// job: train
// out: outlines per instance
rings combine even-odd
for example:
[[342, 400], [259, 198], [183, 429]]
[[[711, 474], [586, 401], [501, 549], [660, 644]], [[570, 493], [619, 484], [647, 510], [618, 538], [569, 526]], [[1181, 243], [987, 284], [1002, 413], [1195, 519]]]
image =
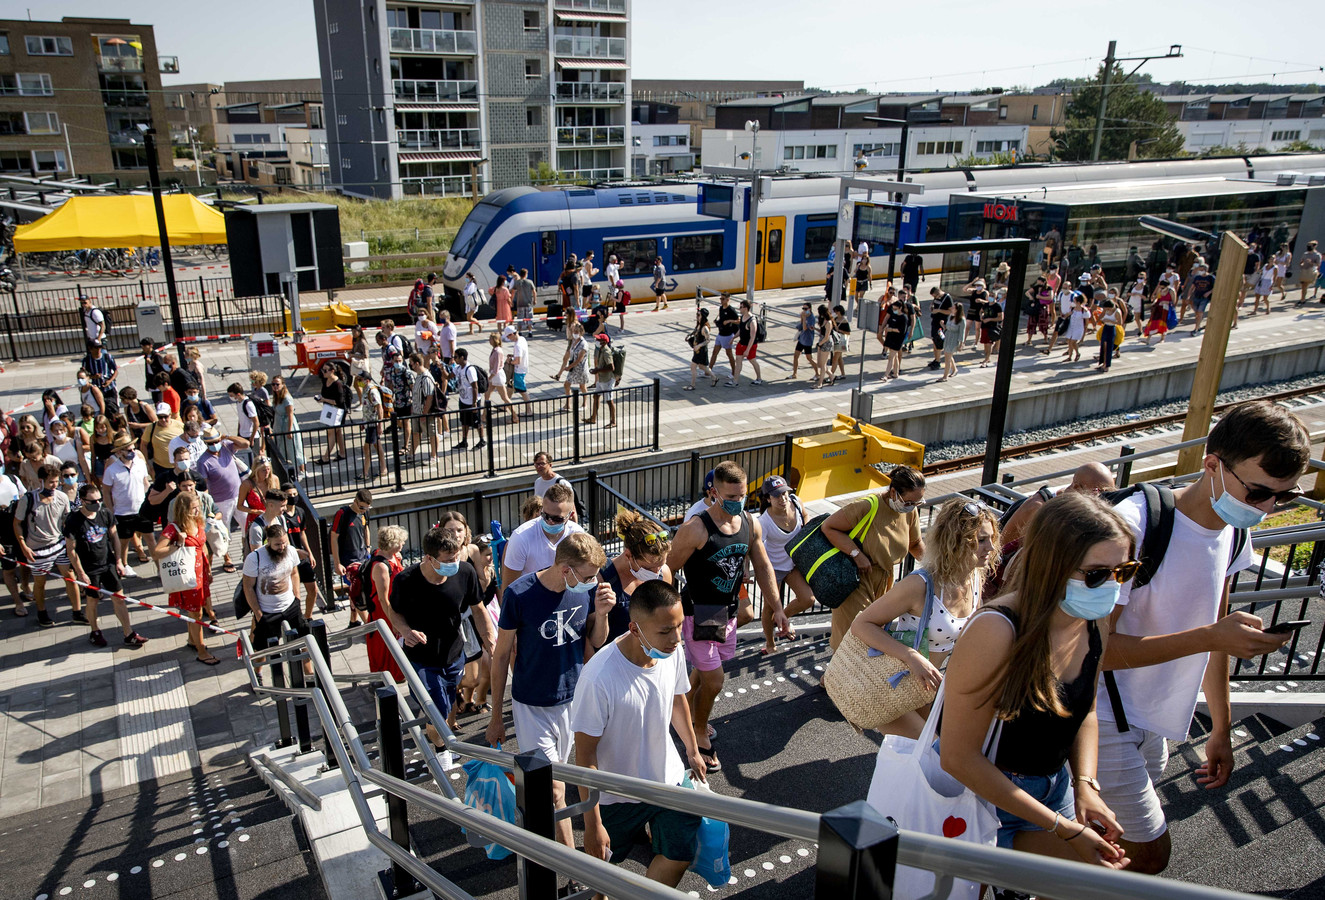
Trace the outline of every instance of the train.
[[[824, 285], [838, 224], [839, 175], [779, 174], [763, 178], [756, 229], [748, 223], [749, 181], [735, 191], [734, 214], [714, 216], [701, 211], [699, 181], [684, 181], [543, 189], [511, 187], [488, 194], [471, 211], [458, 231], [442, 273], [444, 291], [452, 304], [457, 303], [469, 272], [486, 291], [508, 267], [527, 268], [537, 287], [556, 285], [567, 258], [593, 250], [600, 271], [611, 254], [618, 258], [625, 287], [635, 298], [650, 298], [654, 258], [661, 258], [666, 270], [668, 297], [694, 296], [697, 291], [744, 291], [747, 279], [747, 243], [755, 246], [754, 286], [756, 290]], [[912, 180], [925, 188], [894, 207], [900, 218], [899, 247], [908, 243], [975, 237], [950, 233], [950, 199], [962, 193], [1014, 197], [1079, 187], [1153, 183], [1157, 197], [1176, 184], [1237, 180], [1319, 184], [1325, 176], [1304, 173], [1325, 172], [1325, 154], [1276, 155], [1116, 163], [1051, 164], [951, 169], [916, 174]], [[891, 249], [891, 223], [871, 246], [873, 259], [886, 258]], [[942, 271], [944, 259], [926, 255], [925, 273]], [[867, 200], [865, 191], [852, 190], [851, 200]], [[887, 192], [879, 191], [870, 198], [888, 204]], [[875, 263], [876, 278], [888, 265]]]

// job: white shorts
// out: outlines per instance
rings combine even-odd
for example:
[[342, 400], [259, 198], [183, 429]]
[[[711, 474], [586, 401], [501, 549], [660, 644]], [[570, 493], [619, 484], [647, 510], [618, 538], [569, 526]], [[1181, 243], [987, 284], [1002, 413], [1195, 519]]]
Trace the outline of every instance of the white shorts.
[[1153, 841], [1165, 833], [1167, 826], [1155, 785], [1162, 777], [1168, 758], [1167, 740], [1156, 733], [1132, 726], [1129, 731], [1120, 733], [1113, 722], [1100, 721], [1097, 777], [1101, 785], [1101, 795], [1123, 829], [1126, 840], [1137, 843]]
[[512, 700], [512, 715], [517, 739], [521, 752], [541, 748], [551, 762], [569, 762], [573, 743], [573, 734], [570, 721], [570, 702], [550, 707], [528, 705]]
[[1131, 294], [1128, 301], [1130, 309], [1136, 314], [1140, 315], [1142, 308], [1142, 295]]
[[236, 527], [235, 515], [235, 511], [238, 497], [223, 501], [216, 501], [217, 508], [225, 527], [229, 531]]

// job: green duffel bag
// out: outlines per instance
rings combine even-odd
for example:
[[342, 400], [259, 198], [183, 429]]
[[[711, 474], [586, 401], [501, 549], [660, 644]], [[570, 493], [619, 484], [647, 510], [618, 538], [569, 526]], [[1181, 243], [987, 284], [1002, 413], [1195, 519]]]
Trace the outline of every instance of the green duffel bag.
[[[806, 524], [788, 549], [795, 569], [801, 573], [811, 588], [816, 599], [825, 607], [833, 609], [841, 605], [859, 584], [859, 571], [854, 560], [833, 546], [822, 532], [823, 523], [830, 517], [827, 513], [816, 517]], [[870, 509], [848, 534], [859, 547], [861, 538], [871, 525], [878, 511], [878, 493], [869, 495]]]

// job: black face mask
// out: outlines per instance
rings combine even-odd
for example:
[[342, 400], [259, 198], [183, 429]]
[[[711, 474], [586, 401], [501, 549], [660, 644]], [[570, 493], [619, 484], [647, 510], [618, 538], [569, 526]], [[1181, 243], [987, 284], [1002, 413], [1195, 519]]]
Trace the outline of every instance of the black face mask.
[[82, 508], [86, 511], [94, 514], [102, 508], [102, 500], [92, 500], [88, 499], [83, 501]]
[[48, 488], [42, 487], [39, 492], [41, 497], [49, 497], [53, 496], [54, 492], [54, 488]]

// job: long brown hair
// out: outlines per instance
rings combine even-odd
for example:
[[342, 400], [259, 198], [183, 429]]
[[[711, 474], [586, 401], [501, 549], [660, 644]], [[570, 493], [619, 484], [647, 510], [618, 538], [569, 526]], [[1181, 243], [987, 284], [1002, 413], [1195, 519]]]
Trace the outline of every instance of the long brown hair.
[[1017, 634], [1007, 660], [986, 682], [987, 693], [981, 705], [994, 701], [997, 716], [1009, 722], [1025, 711], [1051, 712], [1062, 717], [1068, 715], [1059, 695], [1057, 678], [1053, 671], [1050, 627], [1055, 610], [1065, 593], [1067, 582], [1077, 571], [1090, 548], [1104, 541], [1126, 541], [1130, 557], [1135, 551], [1134, 537], [1125, 520], [1110, 506], [1096, 497], [1067, 491], [1047, 502], [1035, 513], [1025, 533], [1024, 543], [1014, 560], [1008, 578], [1009, 592], [1019, 597]]

